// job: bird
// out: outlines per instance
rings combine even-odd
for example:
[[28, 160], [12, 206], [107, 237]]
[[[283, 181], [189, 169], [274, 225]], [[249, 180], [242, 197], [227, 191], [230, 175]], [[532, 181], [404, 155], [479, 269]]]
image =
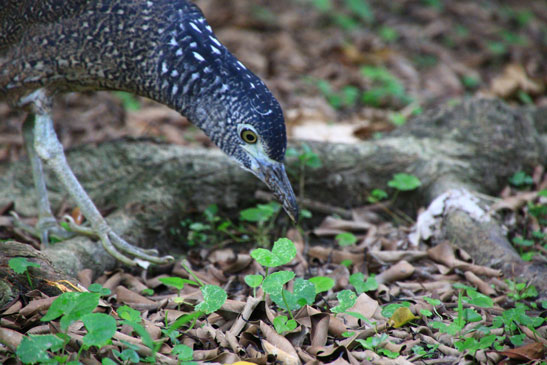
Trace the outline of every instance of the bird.
[[265, 183], [293, 221], [298, 220], [298, 205], [284, 165], [287, 140], [284, 116], [279, 103], [262, 80], [240, 62], [217, 38], [200, 9], [188, 0], [4, 0], [0, 5], [0, 99], [28, 112], [22, 127], [23, 139], [30, 162], [38, 203], [38, 220], [35, 227], [43, 244], [47, 244], [49, 235], [61, 229], [51, 212], [43, 170], [45, 165], [51, 170], [91, 225], [80, 230], [95, 235], [108, 253], [123, 263], [132, 266], [140, 264], [164, 264], [174, 260], [171, 256], [159, 256], [155, 249], [146, 250], [132, 245], [113, 231], [78, 181], [68, 164], [61, 144], [56, 136], [51, 115], [52, 97], [59, 93], [76, 91], [115, 90], [127, 91], [157, 101], [177, 111], [201, 130], [228, 156]]

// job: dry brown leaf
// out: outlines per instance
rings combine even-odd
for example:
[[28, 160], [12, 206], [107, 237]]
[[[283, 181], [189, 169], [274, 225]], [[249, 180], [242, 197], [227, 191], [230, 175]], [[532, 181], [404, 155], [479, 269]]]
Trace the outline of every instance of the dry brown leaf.
[[11, 329], [7, 328], [0, 327], [0, 343], [3, 344], [8, 347], [11, 351], [15, 351], [22, 340], [24, 336], [20, 333]]
[[379, 284], [388, 283], [395, 281], [402, 280], [410, 276], [414, 273], [415, 269], [413, 265], [404, 260], [403, 260], [384, 271], [376, 276], [376, 280]]
[[441, 263], [451, 268], [457, 268], [465, 271], [467, 270], [472, 272], [478, 275], [490, 276], [491, 277], [501, 276], [501, 271], [489, 268], [490, 267], [481, 266], [469, 263], [459, 260], [455, 256], [454, 251], [452, 245], [448, 242], [444, 242], [436, 246], [427, 250], [429, 257], [433, 260]]
[[474, 274], [474, 273], [470, 271], [466, 271], [464, 274], [467, 280], [474, 286], [482, 293], [489, 296], [492, 296], [496, 294], [496, 292], [489, 284], [485, 282]]
[[530, 79], [522, 66], [517, 64], [510, 64], [504, 69], [503, 73], [492, 80], [490, 90], [495, 95], [504, 98], [510, 97], [520, 90], [532, 95], [539, 95], [543, 90], [543, 85], [538, 81]]
[[[345, 312], [355, 312], [359, 313], [368, 319], [375, 321], [372, 319], [378, 319], [379, 311], [380, 306], [378, 302], [370, 297], [365, 293], [361, 293], [358, 297], [354, 305]], [[359, 319], [346, 313], [337, 314], [344, 322], [348, 328], [355, 328], [360, 327]]]
[[346, 250], [335, 250], [331, 248], [319, 246], [314, 246], [309, 249], [308, 254], [309, 257], [318, 259], [324, 262], [331, 261], [336, 264], [338, 264], [345, 260], [350, 260], [354, 265], [358, 265], [364, 261], [364, 253], [353, 253]]
[[403, 250], [385, 251], [371, 250], [367, 253], [381, 263], [396, 262], [403, 260], [408, 261], [412, 261], [424, 258], [428, 256], [427, 252], [415, 250]]
[[282, 364], [295, 365], [299, 365], [301, 362], [295, 349], [294, 354], [285, 351], [278, 346], [274, 345], [268, 341], [262, 338], [261, 342], [264, 350], [268, 354], [274, 355], [277, 361], [281, 362]]
[[365, 221], [361, 221], [347, 220], [335, 218], [329, 216], [324, 219], [320, 226], [314, 229], [314, 234], [319, 236], [330, 235], [334, 235], [343, 232], [354, 231], [366, 231], [374, 225]]
[[546, 347], [541, 343], [535, 342], [512, 349], [501, 351], [497, 352], [508, 357], [512, 359], [528, 361], [539, 360], [545, 359], [546, 353]]
[[330, 315], [326, 313], [318, 313], [310, 317], [311, 321], [311, 331], [310, 335], [311, 339], [311, 346], [322, 346], [326, 345], [328, 337], [328, 331], [330, 320]]
[[2, 314], [2, 316], [6, 316], [14, 314], [18, 314], [22, 307], [22, 302], [19, 300], [17, 300], [17, 301], [7, 308]]
[[128, 289], [121, 285], [119, 285], [115, 288], [114, 292], [117, 296], [117, 300], [122, 303], [131, 304], [135, 305], [136, 304], [153, 306], [157, 306], [157, 303], [143, 296]]
[[515, 195], [507, 197], [495, 203], [491, 207], [491, 211], [496, 212], [504, 209], [508, 209], [514, 211], [518, 210], [529, 202], [534, 200], [538, 196], [538, 192], [535, 191], [531, 192], [520, 192]]
[[38, 312], [45, 311], [49, 308], [51, 304], [57, 297], [49, 297], [51, 298], [39, 299], [35, 299], [31, 301], [24, 307], [19, 312], [23, 317], [28, 318], [34, 314]]

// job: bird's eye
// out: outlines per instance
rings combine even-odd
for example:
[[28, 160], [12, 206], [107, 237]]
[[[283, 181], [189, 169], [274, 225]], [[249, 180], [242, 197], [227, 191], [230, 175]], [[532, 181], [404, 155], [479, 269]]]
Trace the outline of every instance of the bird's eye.
[[244, 142], [251, 144], [252, 144], [256, 143], [258, 138], [256, 134], [256, 133], [249, 129], [243, 129], [240, 135]]

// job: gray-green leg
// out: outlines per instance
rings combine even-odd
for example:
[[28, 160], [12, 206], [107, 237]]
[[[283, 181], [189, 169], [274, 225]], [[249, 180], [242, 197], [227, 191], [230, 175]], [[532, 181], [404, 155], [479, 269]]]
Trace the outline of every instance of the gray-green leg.
[[37, 199], [38, 211], [38, 221], [35, 227], [28, 227], [21, 223], [17, 223], [20, 227], [30, 232], [41, 239], [42, 244], [47, 245], [49, 242], [49, 237], [52, 236], [62, 239], [67, 239], [75, 235], [60, 227], [51, 211], [46, 188], [45, 177], [43, 173], [42, 163], [34, 147], [34, 127], [35, 115], [30, 113], [23, 125], [23, 136], [26, 150], [30, 161]]
[[82, 213], [90, 223], [94, 234], [100, 239], [105, 250], [118, 260], [128, 265], [136, 265], [138, 261], [125, 256], [122, 252], [139, 259], [160, 264], [167, 263], [173, 260], [172, 256], [157, 257], [157, 250], [144, 250], [131, 245], [121, 238], [110, 228], [81, 185], [67, 163], [63, 148], [56, 135], [50, 115], [49, 101], [43, 90], [38, 90], [26, 98], [25, 102], [30, 102], [35, 116], [34, 121], [34, 148], [37, 155], [52, 169], [56, 176], [80, 209]]

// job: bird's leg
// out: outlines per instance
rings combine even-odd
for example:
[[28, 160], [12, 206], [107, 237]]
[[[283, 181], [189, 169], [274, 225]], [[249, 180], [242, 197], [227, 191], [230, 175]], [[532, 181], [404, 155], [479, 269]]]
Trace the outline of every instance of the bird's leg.
[[68, 231], [59, 226], [54, 216], [51, 212], [41, 160], [37, 154], [34, 145], [34, 123], [35, 115], [30, 113], [25, 121], [23, 125], [23, 135], [25, 147], [30, 161], [35, 188], [37, 196], [38, 214], [38, 221], [35, 227], [26, 226], [22, 223], [17, 223], [20, 227], [30, 232], [39, 238], [43, 244], [47, 246], [50, 235], [62, 239], [67, 239], [74, 236], [74, 233]]
[[30, 103], [35, 116], [34, 121], [34, 148], [37, 155], [52, 169], [56, 176], [80, 209], [82, 213], [90, 223], [95, 234], [100, 239], [105, 250], [118, 260], [128, 265], [136, 265], [138, 261], [126, 256], [122, 252], [139, 259], [159, 264], [167, 263], [173, 260], [172, 256], [157, 257], [157, 250], [144, 250], [131, 245], [116, 234], [106, 222], [79, 182], [67, 163], [63, 148], [56, 135], [50, 113], [49, 101], [43, 90], [38, 90], [25, 99]]

